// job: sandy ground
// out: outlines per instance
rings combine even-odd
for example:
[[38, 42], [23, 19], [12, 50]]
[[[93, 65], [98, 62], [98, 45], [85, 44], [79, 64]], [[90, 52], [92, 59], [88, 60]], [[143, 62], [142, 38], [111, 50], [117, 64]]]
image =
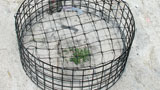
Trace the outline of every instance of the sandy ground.
[[[159, 13], [160, 5], [160, 1], [158, 0], [124, 0], [127, 1], [132, 11], [135, 18], [137, 31], [136, 30], [136, 34], [132, 47], [126, 68], [121, 78], [110, 90], [160, 90], [160, 57], [160, 24], [159, 18], [160, 12]], [[14, 20], [14, 16], [19, 6], [23, 0], [0, 0], [0, 13], [1, 11], [0, 18], [0, 58], [0, 90], [40, 90], [36, 85], [32, 83], [23, 70], [22, 67], [20, 60], [19, 55], [16, 37], [15, 31]]]

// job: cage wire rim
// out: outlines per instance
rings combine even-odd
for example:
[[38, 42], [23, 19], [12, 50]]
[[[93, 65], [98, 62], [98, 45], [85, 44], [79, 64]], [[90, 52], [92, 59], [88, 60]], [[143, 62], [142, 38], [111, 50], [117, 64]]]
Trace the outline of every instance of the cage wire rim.
[[[120, 55], [114, 59], [112, 60], [110, 60], [106, 62], [102, 63], [97, 66], [97, 65], [93, 67], [78, 68], [72, 68], [74, 69], [60, 67], [58, 66], [51, 65], [45, 62], [40, 59], [37, 58], [26, 49], [21, 41], [17, 40], [20, 47], [19, 48], [21, 47], [22, 48], [26, 50], [27, 52], [28, 53], [37, 60], [43, 63], [52, 67], [55, 67], [60, 69], [69, 70], [81, 70], [79, 71], [84, 70], [90, 70], [90, 69], [102, 67], [109, 64], [110, 63], [117, 60], [125, 53], [128, 51], [128, 55], [130, 52], [130, 48], [131, 50], [132, 45], [135, 35], [135, 26], [136, 28], [135, 21], [133, 15], [133, 13], [132, 13], [130, 8], [129, 7], [128, 3], [126, 1], [120, 0], [121, 1], [115, 0], [116, 2], [120, 2], [125, 4], [125, 5], [129, 11], [129, 12], [131, 15], [131, 17], [133, 21], [133, 30], [134, 28], [133, 33], [131, 39], [131, 44], [130, 42], [129, 47], [128, 47], [124, 50], [125, 51], [121, 53], [121, 55]], [[15, 19], [15, 23], [16, 31], [17, 33], [17, 22], [16, 22], [18, 14], [21, 14], [19, 12], [22, 7], [22, 6], [26, 0], [24, 0], [21, 4], [17, 11], [18, 12], [14, 15]]]

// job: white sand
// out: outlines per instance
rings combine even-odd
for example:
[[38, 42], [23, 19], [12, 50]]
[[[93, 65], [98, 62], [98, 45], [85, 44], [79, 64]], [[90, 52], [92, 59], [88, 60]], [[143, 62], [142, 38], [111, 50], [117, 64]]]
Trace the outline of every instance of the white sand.
[[[160, 88], [160, 68], [160, 63], [159, 59], [160, 49], [159, 45], [160, 41], [160, 30], [159, 32], [160, 25], [159, 16], [160, 14], [159, 9], [160, 4], [159, 0], [138, 0], [134, 1], [130, 0], [125, 0], [128, 2], [135, 17], [137, 30], [135, 39], [133, 45], [124, 74], [123, 74], [121, 79], [117, 82], [118, 83], [109, 90], [159, 90]], [[1, 58], [0, 69], [0, 90], [41, 90], [34, 84], [33, 84], [25, 74], [23, 70], [20, 62], [18, 50], [14, 25], [14, 17], [13, 17], [17, 10], [22, 0], [1, 0], [0, 3], [1, 18], [0, 19], [0, 54]]]

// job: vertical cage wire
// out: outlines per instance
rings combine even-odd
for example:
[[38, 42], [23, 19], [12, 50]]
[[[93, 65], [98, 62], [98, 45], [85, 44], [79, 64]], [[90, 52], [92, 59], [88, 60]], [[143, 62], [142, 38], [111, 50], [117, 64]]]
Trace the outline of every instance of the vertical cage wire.
[[124, 70], [134, 37], [135, 33], [135, 23], [134, 18], [126, 2], [119, 0], [24, 0], [24, 1], [19, 8], [15, 16], [15, 24], [18, 42], [20, 55], [23, 68], [29, 78], [40, 88], [44, 90], [107, 90], [115, 84], [121, 76]]

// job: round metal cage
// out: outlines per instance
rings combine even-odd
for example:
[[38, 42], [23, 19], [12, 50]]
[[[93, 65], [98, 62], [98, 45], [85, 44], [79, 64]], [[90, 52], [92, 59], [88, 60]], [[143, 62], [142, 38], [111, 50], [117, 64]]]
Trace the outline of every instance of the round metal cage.
[[135, 31], [135, 24], [133, 16], [126, 2], [119, 0], [25, 0], [21, 5], [17, 12], [15, 16], [15, 22], [16, 30], [18, 41], [21, 60], [24, 70], [29, 78], [39, 87], [44, 90], [107, 90], [116, 83], [122, 74], [124, 70], [134, 37]]

